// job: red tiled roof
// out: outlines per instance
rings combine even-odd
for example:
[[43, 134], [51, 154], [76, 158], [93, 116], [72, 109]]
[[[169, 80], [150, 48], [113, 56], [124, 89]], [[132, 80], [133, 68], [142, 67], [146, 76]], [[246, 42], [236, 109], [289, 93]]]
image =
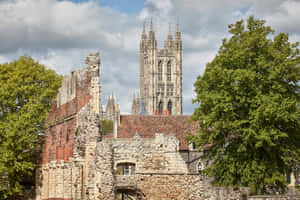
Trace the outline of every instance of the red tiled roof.
[[114, 138], [114, 136], [112, 132], [111, 134], [103, 135], [103, 139], [109, 139]]
[[187, 122], [190, 116], [186, 115], [172, 116], [165, 116], [143, 115], [121, 115], [120, 120], [120, 124], [118, 128], [118, 138], [130, 138], [134, 136], [136, 132], [143, 138], [154, 138], [155, 133], [163, 133], [166, 135], [172, 133], [177, 137], [180, 142], [180, 150], [185, 150], [189, 148], [185, 140], [185, 136], [190, 134], [194, 134], [198, 131], [199, 127], [198, 122]]

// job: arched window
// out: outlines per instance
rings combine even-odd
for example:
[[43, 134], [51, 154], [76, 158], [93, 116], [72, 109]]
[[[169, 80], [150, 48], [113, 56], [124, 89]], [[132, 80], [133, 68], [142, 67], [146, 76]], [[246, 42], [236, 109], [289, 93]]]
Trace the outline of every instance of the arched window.
[[116, 174], [119, 175], [134, 175], [135, 173], [135, 164], [133, 163], [119, 163], [117, 166]]
[[158, 105], [159, 116], [160, 115], [162, 115], [163, 108], [163, 104], [161, 100]]
[[158, 66], [158, 81], [162, 81], [162, 61], [159, 61]]
[[171, 61], [168, 61], [167, 66], [167, 81], [171, 81]]
[[172, 104], [171, 99], [168, 103], [168, 107], [169, 115], [172, 115]]

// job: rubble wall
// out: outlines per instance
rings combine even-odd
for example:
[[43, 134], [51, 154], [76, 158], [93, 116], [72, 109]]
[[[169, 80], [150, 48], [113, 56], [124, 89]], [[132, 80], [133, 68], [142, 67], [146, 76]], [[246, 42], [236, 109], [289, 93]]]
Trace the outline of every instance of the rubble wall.
[[[140, 138], [137, 133], [134, 138], [126, 139], [104, 139], [97, 144], [96, 153], [96, 166], [94, 182], [96, 186], [94, 200], [112, 200], [117, 199], [115, 195], [120, 191], [128, 191], [137, 194], [130, 197], [134, 199], [153, 200], [204, 200], [209, 199], [214, 200], [240, 199], [242, 194], [241, 190], [235, 191], [229, 188], [217, 188], [211, 187], [208, 180], [193, 171], [189, 171], [189, 167], [179, 151], [179, 140], [172, 134], [167, 135], [161, 134], [156, 134], [154, 138]], [[116, 166], [121, 163], [135, 163], [135, 174], [127, 175], [118, 174]]]
[[71, 75], [63, 77], [62, 85], [56, 98], [53, 102], [49, 116], [46, 122], [45, 141], [43, 148], [42, 158], [40, 166], [37, 171], [36, 200], [65, 199], [82, 199], [88, 197], [89, 193], [88, 186], [90, 172], [89, 168], [94, 161], [94, 154], [97, 141], [101, 140], [100, 127], [100, 117], [101, 109], [99, 67], [100, 69], [100, 59], [99, 54], [89, 54], [85, 62], [85, 68], [71, 73]]

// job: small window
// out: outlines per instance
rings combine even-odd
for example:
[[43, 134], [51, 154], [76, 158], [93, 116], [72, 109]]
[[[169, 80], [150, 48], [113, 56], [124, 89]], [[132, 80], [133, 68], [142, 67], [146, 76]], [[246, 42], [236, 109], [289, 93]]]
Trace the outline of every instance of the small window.
[[171, 81], [171, 61], [168, 61], [167, 68], [167, 81]]
[[162, 61], [159, 61], [158, 66], [158, 81], [162, 81]]
[[119, 175], [134, 175], [135, 173], [135, 164], [133, 163], [119, 163], [117, 166], [116, 174]]
[[169, 115], [172, 115], [172, 102], [170, 100], [168, 103], [168, 107]]

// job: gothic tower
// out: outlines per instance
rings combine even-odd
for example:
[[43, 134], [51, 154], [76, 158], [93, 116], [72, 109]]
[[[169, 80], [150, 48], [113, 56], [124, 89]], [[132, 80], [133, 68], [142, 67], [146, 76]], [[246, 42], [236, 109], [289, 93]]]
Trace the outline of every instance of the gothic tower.
[[145, 31], [145, 26], [144, 24], [140, 44], [140, 100], [145, 106], [147, 113], [151, 115], [182, 115], [182, 44], [181, 35], [178, 24], [174, 40], [171, 32], [171, 28], [169, 28], [169, 32], [163, 49], [159, 50], [157, 48], [157, 43], [153, 29], [152, 20], [148, 37]]

